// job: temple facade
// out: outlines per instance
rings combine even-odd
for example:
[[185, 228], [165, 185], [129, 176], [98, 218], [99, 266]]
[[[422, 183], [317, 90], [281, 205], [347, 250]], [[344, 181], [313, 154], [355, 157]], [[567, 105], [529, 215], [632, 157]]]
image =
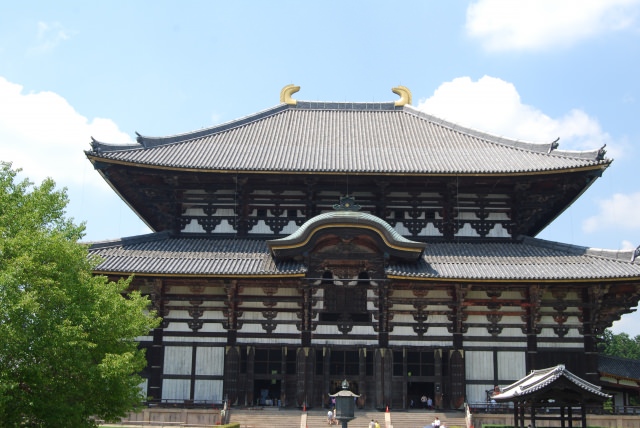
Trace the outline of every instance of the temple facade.
[[300, 88], [290, 85], [281, 90], [279, 105], [225, 124], [174, 136], [152, 137], [138, 135], [137, 143], [126, 147], [93, 140], [86, 155], [105, 180], [155, 233], [91, 244], [90, 253], [102, 259], [94, 272], [114, 279], [134, 275], [131, 286], [149, 296], [164, 323], [139, 341], [147, 349], [146, 392], [152, 402], [209, 402], [227, 399], [235, 405], [323, 406], [347, 378], [361, 408], [406, 408], [428, 395], [438, 409], [460, 408], [465, 401], [482, 402], [495, 385], [509, 385], [533, 370], [562, 364], [585, 380], [598, 384], [596, 336], [637, 305], [640, 295], [639, 251], [608, 251], [542, 240], [534, 237], [570, 205], [611, 165], [603, 149], [579, 152], [560, 150], [558, 142], [530, 143], [486, 134], [438, 119], [411, 107], [411, 93], [404, 87], [393, 88], [399, 100], [376, 103], [299, 101], [292, 96]]

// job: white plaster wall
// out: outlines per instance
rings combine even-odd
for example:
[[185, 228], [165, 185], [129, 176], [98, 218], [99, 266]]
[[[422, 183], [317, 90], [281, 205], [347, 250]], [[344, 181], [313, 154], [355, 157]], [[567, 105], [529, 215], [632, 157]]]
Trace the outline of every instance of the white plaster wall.
[[223, 380], [196, 380], [194, 387], [194, 400], [201, 401], [206, 401], [221, 402], [223, 398]]
[[186, 322], [178, 322], [170, 320], [168, 327], [163, 331], [168, 332], [192, 332], [191, 328], [190, 328]]
[[464, 355], [465, 359], [465, 364], [466, 378], [469, 380], [481, 380], [492, 379], [494, 375], [493, 364], [493, 353], [490, 351], [466, 351]]
[[503, 379], [514, 381], [520, 379], [526, 375], [526, 351], [515, 351], [503, 352], [501, 351], [497, 353], [498, 371], [498, 379]]
[[[415, 322], [412, 315], [408, 314], [395, 314], [393, 319], [392, 322], [393, 324], [398, 323], [409, 323], [407, 322], [413, 323]], [[394, 326], [394, 330], [399, 327], [400, 326]], [[397, 310], [396, 305], [394, 305], [394, 309]]]
[[221, 221], [221, 223], [214, 228], [213, 233], [234, 233], [235, 231], [230, 223], [229, 223], [226, 219]]
[[268, 225], [265, 224], [264, 220], [259, 220], [248, 232], [248, 234], [273, 234], [273, 232]]
[[457, 233], [453, 236], [468, 237], [478, 237], [480, 236], [476, 230], [472, 228], [470, 224], [468, 223], [464, 223], [463, 227], [459, 229]]
[[487, 237], [510, 237], [511, 235], [501, 224], [497, 224], [488, 232]]
[[[343, 335], [342, 334], [335, 325], [318, 325], [315, 332], [317, 334]], [[377, 339], [377, 333], [373, 330], [373, 326], [354, 326], [349, 335], [375, 335]], [[337, 342], [332, 341], [333, 344]]]
[[191, 375], [192, 346], [172, 346], [166, 345], [164, 353], [164, 373], [168, 374]]
[[195, 375], [223, 375], [224, 369], [224, 357], [225, 347], [201, 347], [203, 346], [197, 348], [196, 359], [196, 366]]
[[492, 385], [484, 384], [486, 385], [467, 385], [466, 390], [467, 398], [466, 396], [467, 403], [484, 405], [486, 402], [486, 390], [494, 389]]
[[205, 229], [200, 225], [196, 219], [191, 219], [188, 224], [185, 225], [182, 230], [183, 232], [192, 233], [205, 233]]
[[190, 381], [187, 379], [163, 379], [162, 392], [162, 400], [186, 400], [190, 398]]
[[262, 331], [263, 335], [259, 337], [244, 338], [240, 337], [236, 340], [239, 345], [246, 344], [272, 344], [276, 343], [279, 345], [283, 345], [290, 344], [296, 346], [300, 345], [300, 337], [286, 338], [278, 338], [277, 341], [271, 336], [267, 336], [263, 329]]
[[487, 217], [488, 220], [509, 220], [509, 219], [508, 215], [504, 212], [490, 212], [488, 216]]

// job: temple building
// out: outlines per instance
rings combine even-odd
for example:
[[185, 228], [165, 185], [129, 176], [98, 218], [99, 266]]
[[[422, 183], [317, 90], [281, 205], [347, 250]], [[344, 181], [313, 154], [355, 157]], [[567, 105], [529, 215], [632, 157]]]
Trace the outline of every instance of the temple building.
[[537, 239], [537, 235], [569, 206], [612, 164], [602, 148], [591, 151], [562, 151], [557, 142], [532, 143], [491, 135], [441, 120], [411, 107], [411, 93], [404, 87], [393, 88], [399, 100], [373, 103], [300, 101], [292, 97], [300, 88], [289, 84], [281, 92], [279, 105], [231, 122], [178, 135], [159, 137], [138, 136], [136, 144], [125, 146], [93, 141], [85, 155], [108, 183], [154, 233], [91, 244], [90, 253], [102, 259], [94, 272], [114, 279], [133, 275], [131, 287], [149, 296], [164, 323], [139, 341], [147, 349], [146, 392], [153, 402], [208, 402], [228, 399], [234, 405], [322, 406], [347, 378], [361, 408], [406, 408], [424, 395], [433, 398], [435, 408], [460, 408], [465, 401], [481, 402], [495, 385], [509, 385], [533, 370], [564, 364], [569, 371], [597, 385], [599, 381], [596, 337], [621, 316], [634, 311], [640, 297], [640, 252], [594, 249]]

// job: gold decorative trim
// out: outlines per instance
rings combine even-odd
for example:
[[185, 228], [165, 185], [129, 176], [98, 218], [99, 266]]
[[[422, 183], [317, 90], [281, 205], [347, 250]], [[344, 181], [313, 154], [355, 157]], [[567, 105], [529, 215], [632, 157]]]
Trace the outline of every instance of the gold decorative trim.
[[420, 253], [425, 249], [421, 248], [414, 248], [397, 245], [391, 243], [378, 228], [368, 225], [348, 223], [330, 223], [328, 224], [321, 225], [313, 229], [305, 240], [299, 243], [282, 245], [274, 244], [271, 245], [271, 249], [274, 251], [298, 248], [305, 246], [313, 238], [315, 234], [324, 229], [337, 228], [343, 228], [366, 229], [375, 232], [383, 241], [388, 247], [401, 251], [405, 251], [417, 253]]
[[412, 101], [412, 96], [411, 92], [407, 87], [403, 86], [398, 86], [393, 88], [392, 87], [392, 92], [400, 96], [401, 98], [395, 102], [395, 106], [411, 105]]
[[291, 105], [295, 105], [297, 104], [297, 100], [296, 100], [291, 97], [293, 93], [295, 93], [299, 91], [300, 90], [300, 86], [296, 86], [292, 84], [291, 84], [284, 86], [281, 91], [280, 96], [280, 102], [283, 103]]

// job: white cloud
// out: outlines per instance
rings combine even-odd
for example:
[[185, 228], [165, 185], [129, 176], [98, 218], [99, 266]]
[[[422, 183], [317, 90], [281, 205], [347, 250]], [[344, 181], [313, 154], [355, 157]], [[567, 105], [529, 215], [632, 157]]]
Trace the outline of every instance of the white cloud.
[[498, 78], [485, 76], [475, 82], [468, 77], [461, 77], [442, 84], [429, 99], [419, 101], [417, 108], [425, 112], [444, 119], [489, 133], [532, 142], [550, 142], [560, 137], [560, 149], [569, 150], [595, 150], [608, 143], [609, 154], [613, 153], [610, 140], [610, 136], [602, 130], [598, 122], [583, 111], [576, 109], [570, 111], [558, 118], [552, 118], [532, 106], [523, 103], [514, 85]]
[[56, 48], [62, 42], [71, 38], [71, 32], [63, 28], [61, 24], [56, 22], [52, 23], [38, 22], [37, 40], [35, 46], [29, 51], [36, 54], [49, 52]]
[[133, 142], [129, 135], [120, 131], [117, 125], [110, 119], [96, 118], [89, 120], [76, 111], [62, 96], [52, 92], [24, 93], [22, 86], [0, 77], [0, 161], [11, 162], [13, 169], [22, 169], [21, 178], [26, 178], [39, 185], [45, 177], [50, 177], [55, 181], [58, 188], [67, 187], [69, 199], [67, 214], [77, 222], [87, 222], [87, 240], [96, 240], [116, 236], [125, 236], [150, 232], [107, 184], [86, 158], [84, 151], [89, 149], [92, 135], [98, 140], [114, 144], [129, 144]]
[[[82, 182], [86, 185], [86, 179], [79, 173], [90, 165], [83, 152], [89, 148], [92, 136], [99, 140], [117, 144], [131, 143], [131, 137], [120, 131], [115, 123], [109, 119], [97, 118], [90, 121], [73, 109], [64, 98], [52, 92], [24, 93], [22, 86], [9, 82], [0, 76], [0, 134], [1, 160], [13, 162], [13, 168], [21, 168], [31, 181], [39, 182], [47, 176], [64, 185]], [[98, 174], [91, 174], [90, 181], [94, 183], [103, 181]]]
[[[598, 201], [597, 202], [599, 210], [597, 214], [586, 219], [581, 226], [586, 233], [594, 232], [601, 229], [617, 229], [636, 230], [640, 229], [640, 223], [637, 218], [637, 213], [640, 212], [640, 192], [629, 194], [623, 194], [619, 193], [615, 194], [610, 198]], [[631, 248], [634, 248], [630, 243]]]
[[484, 48], [490, 51], [528, 50], [537, 50], [562, 46], [568, 46], [604, 33], [623, 30], [635, 25], [640, 2], [639, 0], [502, 0], [479, 0], [469, 5], [467, 12], [466, 30], [470, 36], [481, 40]]

